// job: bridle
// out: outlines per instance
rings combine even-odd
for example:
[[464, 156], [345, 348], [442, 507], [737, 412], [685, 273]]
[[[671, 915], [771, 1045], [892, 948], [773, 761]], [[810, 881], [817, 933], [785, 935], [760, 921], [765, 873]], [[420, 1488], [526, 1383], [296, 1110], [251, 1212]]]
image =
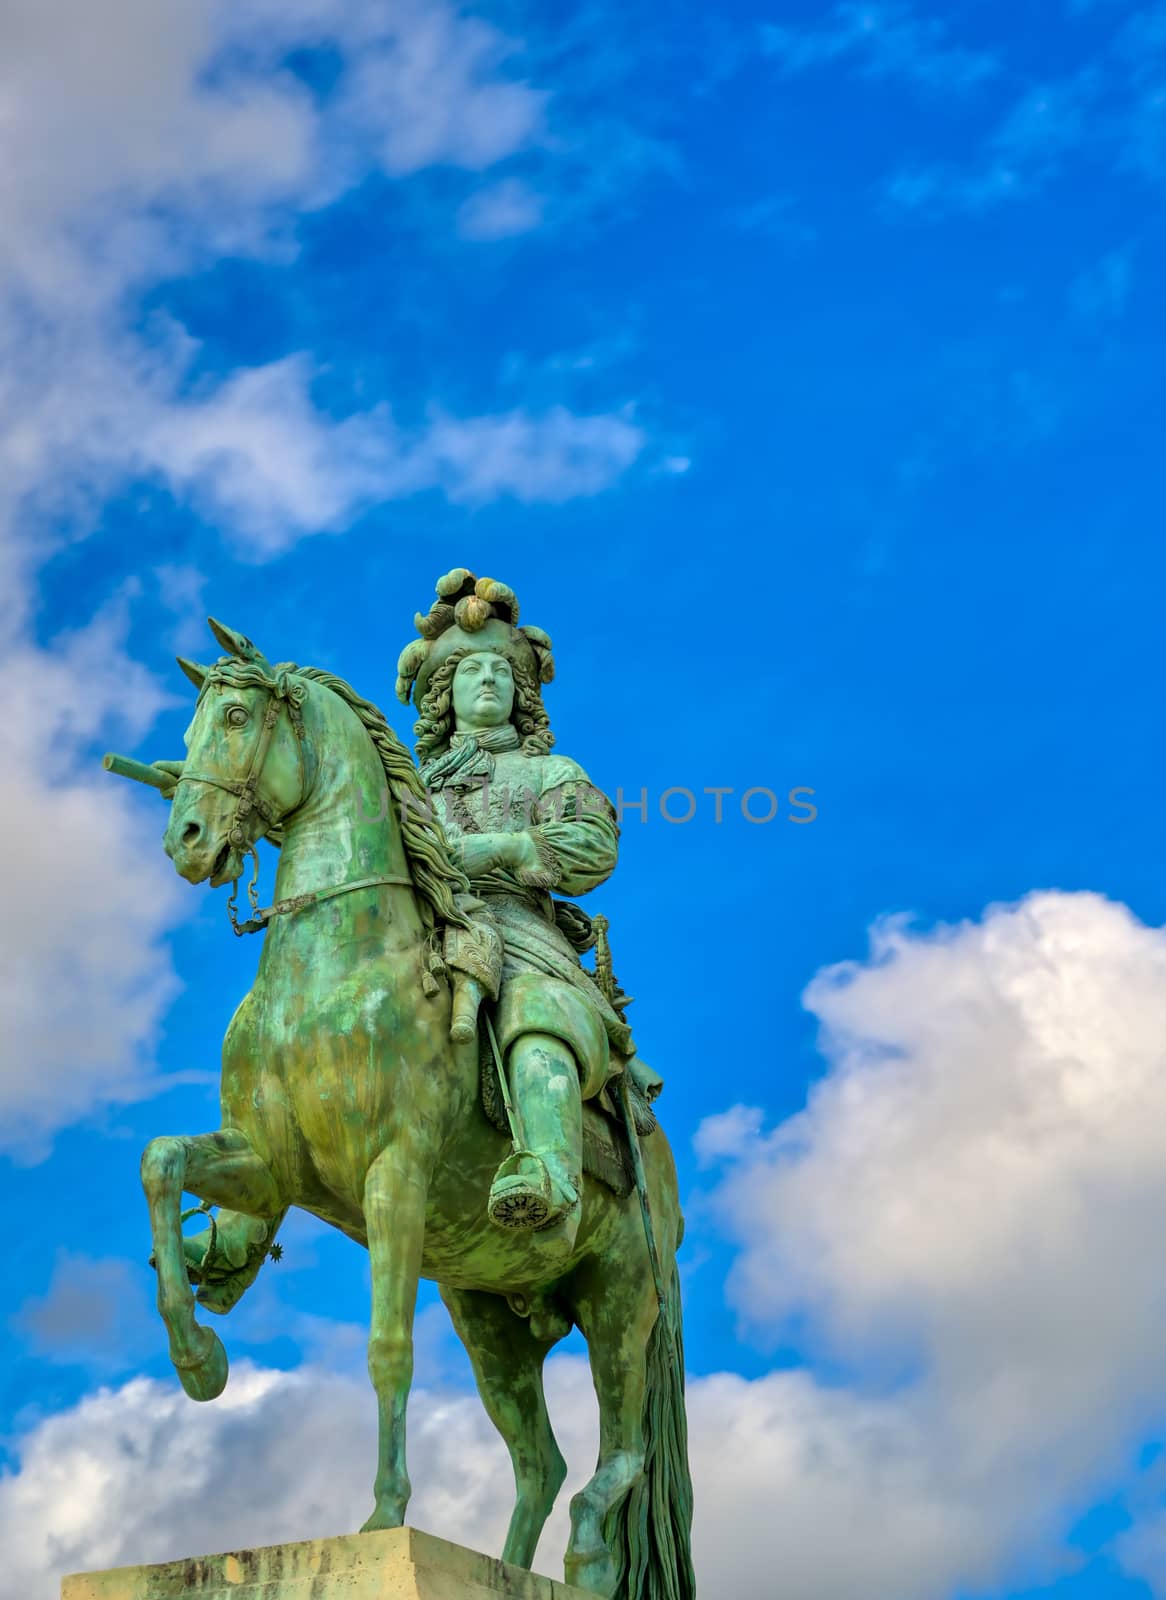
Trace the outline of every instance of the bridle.
[[[240, 781], [188, 771], [184, 768], [177, 783], [192, 782], [210, 786], [235, 796], [237, 803], [228, 833], [228, 844], [252, 858], [253, 868], [247, 891], [253, 919], [259, 917], [258, 893], [259, 859], [249, 829], [252, 813], [257, 813], [266, 832], [283, 820], [260, 791], [260, 781], [282, 705], [286, 705], [294, 733], [300, 768], [301, 796], [307, 793], [307, 767], [302, 706], [307, 694], [304, 685], [293, 680], [289, 671], [278, 669], [270, 676], [255, 664], [238, 664], [230, 676], [213, 668], [204, 681], [203, 693], [208, 686], [259, 687], [267, 692], [259, 735], [255, 743], [245, 777]], [[236, 912], [240, 873], [233, 880], [226, 908], [235, 935], [265, 927], [265, 918], [255, 925], [238, 923]]]
[[[285, 666], [266, 672], [256, 663], [230, 663], [231, 675], [214, 668], [207, 675], [202, 686], [257, 687], [266, 691], [262, 722], [244, 779], [234, 780], [183, 770], [177, 781], [209, 785], [236, 797], [236, 807], [227, 836], [229, 844], [252, 858], [253, 870], [246, 889], [252, 917], [241, 924], [237, 918], [237, 895], [241, 872], [234, 878], [227, 902], [228, 917], [236, 937], [264, 930], [274, 916], [293, 914], [342, 893], [380, 884], [412, 886], [412, 879], [398, 875], [370, 877], [290, 897], [263, 909], [258, 904], [259, 857], [254, 844], [259, 831], [269, 833], [285, 820], [261, 791], [260, 782], [282, 705], [286, 707], [294, 734], [300, 769], [301, 804], [316, 773], [309, 774], [309, 748], [306, 743], [302, 707], [308, 691]], [[264, 824], [254, 837], [249, 832], [253, 812]]]

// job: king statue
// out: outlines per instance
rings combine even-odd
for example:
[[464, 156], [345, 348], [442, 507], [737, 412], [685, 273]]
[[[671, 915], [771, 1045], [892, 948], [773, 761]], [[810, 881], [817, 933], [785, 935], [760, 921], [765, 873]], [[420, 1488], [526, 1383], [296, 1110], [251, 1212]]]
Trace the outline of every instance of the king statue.
[[407, 645], [398, 663], [397, 697], [417, 706], [416, 749], [423, 785], [473, 893], [461, 903], [472, 927], [447, 930], [446, 958], [455, 975], [453, 1039], [473, 1037], [480, 999], [495, 1001], [494, 1025], [522, 1144], [500, 1167], [488, 1195], [488, 1215], [501, 1228], [544, 1229], [560, 1222], [569, 1236], [578, 1228], [583, 1102], [600, 1094], [616, 1074], [628, 1069], [646, 1098], [654, 1098], [661, 1080], [636, 1058], [620, 995], [610, 999], [579, 959], [597, 940], [591, 921], [578, 907], [551, 894], [583, 895], [608, 879], [617, 864], [619, 832], [614, 807], [577, 762], [552, 752], [554, 741], [540, 691], [554, 673], [550, 639], [540, 628], [521, 624], [513, 589], [458, 568], [438, 580], [436, 604], [415, 619], [421, 638]]

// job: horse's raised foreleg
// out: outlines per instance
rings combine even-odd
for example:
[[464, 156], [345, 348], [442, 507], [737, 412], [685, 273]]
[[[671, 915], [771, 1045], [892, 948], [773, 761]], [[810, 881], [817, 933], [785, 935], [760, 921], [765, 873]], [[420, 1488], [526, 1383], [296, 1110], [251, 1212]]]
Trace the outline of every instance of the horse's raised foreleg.
[[233, 1129], [208, 1134], [155, 1138], [142, 1157], [141, 1174], [150, 1214], [159, 1311], [168, 1330], [171, 1359], [187, 1394], [198, 1400], [213, 1399], [223, 1391], [228, 1372], [226, 1353], [216, 1334], [196, 1321], [181, 1226], [181, 1198], [184, 1191], [255, 1218], [275, 1218], [283, 1209], [275, 1180], [266, 1164], [257, 1156], [243, 1134]]
[[604, 1536], [604, 1522], [638, 1481], [644, 1469], [645, 1449], [643, 1420], [647, 1372], [646, 1349], [658, 1311], [653, 1286], [636, 1275], [619, 1278], [614, 1262], [592, 1263], [569, 1296], [587, 1339], [591, 1369], [600, 1410], [600, 1450], [595, 1474], [571, 1502], [571, 1534], [565, 1557], [566, 1581], [603, 1597], [616, 1593], [618, 1573]]
[[364, 1189], [364, 1209], [372, 1288], [368, 1365], [378, 1402], [378, 1463], [374, 1488], [376, 1507], [361, 1531], [401, 1527], [411, 1492], [406, 1463], [406, 1410], [413, 1372], [413, 1323], [423, 1252], [427, 1190], [433, 1160], [425, 1152], [418, 1128], [398, 1132], [369, 1169]]
[[471, 1359], [479, 1393], [489, 1415], [507, 1445], [512, 1461], [516, 1487], [516, 1500], [503, 1552], [503, 1560], [526, 1569], [532, 1565], [538, 1541], [566, 1475], [566, 1466], [553, 1435], [543, 1389], [543, 1363], [554, 1342], [533, 1338], [529, 1321], [516, 1315], [502, 1297], [479, 1291], [460, 1291], [442, 1287], [441, 1293], [457, 1331]]

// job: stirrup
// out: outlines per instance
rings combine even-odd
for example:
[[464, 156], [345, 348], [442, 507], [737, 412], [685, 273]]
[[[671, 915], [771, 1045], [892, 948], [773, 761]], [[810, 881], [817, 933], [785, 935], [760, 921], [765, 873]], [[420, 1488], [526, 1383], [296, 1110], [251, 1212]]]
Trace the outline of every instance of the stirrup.
[[487, 1209], [490, 1221], [501, 1229], [533, 1231], [551, 1226], [572, 1210], [579, 1198], [577, 1187], [569, 1182], [562, 1202], [556, 1206], [551, 1178], [543, 1159], [531, 1150], [517, 1150], [501, 1164], [491, 1186]]

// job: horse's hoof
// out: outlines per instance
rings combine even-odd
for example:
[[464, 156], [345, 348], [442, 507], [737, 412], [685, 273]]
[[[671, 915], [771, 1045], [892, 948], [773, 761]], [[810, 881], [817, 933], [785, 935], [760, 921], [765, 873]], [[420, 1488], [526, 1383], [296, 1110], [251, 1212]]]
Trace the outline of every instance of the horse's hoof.
[[585, 1557], [574, 1557], [568, 1552], [564, 1562], [566, 1584], [609, 1600], [616, 1593], [617, 1575], [614, 1563], [609, 1552], [605, 1549]]
[[228, 1358], [223, 1343], [212, 1329], [199, 1326], [197, 1330], [197, 1343], [201, 1347], [191, 1359], [173, 1362], [183, 1388], [188, 1396], [197, 1401], [210, 1401], [220, 1396], [226, 1385], [229, 1372]]
[[365, 1533], [393, 1529], [403, 1526], [403, 1516], [395, 1516], [386, 1510], [377, 1508], [362, 1526], [360, 1532]]

